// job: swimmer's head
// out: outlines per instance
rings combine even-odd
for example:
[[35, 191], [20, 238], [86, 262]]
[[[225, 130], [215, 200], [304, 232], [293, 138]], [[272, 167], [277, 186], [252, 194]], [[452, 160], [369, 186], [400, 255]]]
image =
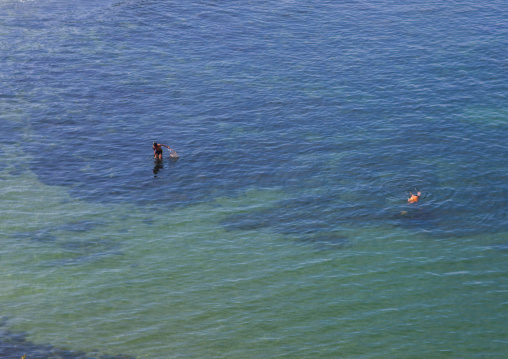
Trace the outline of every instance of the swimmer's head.
[[157, 142], [153, 142], [153, 146], [157, 146]]

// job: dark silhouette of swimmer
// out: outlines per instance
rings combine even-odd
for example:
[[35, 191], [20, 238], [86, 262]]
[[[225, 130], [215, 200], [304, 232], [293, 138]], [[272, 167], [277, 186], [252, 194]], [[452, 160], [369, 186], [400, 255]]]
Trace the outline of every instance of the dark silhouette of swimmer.
[[170, 148], [169, 146], [162, 144], [158, 144], [157, 142], [153, 142], [153, 146], [152, 147], [154, 151], [154, 159], [158, 160], [162, 160], [162, 153], [163, 155], [162, 147], [166, 147], [170, 152], [170, 157], [174, 158], [178, 158], [178, 156], [175, 151]]

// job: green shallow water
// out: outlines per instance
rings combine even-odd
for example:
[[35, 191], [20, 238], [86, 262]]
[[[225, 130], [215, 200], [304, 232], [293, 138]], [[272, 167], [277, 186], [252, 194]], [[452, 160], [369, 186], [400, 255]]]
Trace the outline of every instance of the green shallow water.
[[504, 342], [507, 283], [504, 271], [508, 250], [494, 247], [506, 234], [453, 238], [432, 238], [413, 231], [410, 226], [341, 226], [341, 235], [347, 239], [337, 247], [332, 243], [306, 241], [266, 229], [234, 231], [218, 224], [228, 216], [266, 209], [286, 195], [281, 189], [251, 190], [234, 197], [224, 197], [176, 210], [144, 211], [125, 205], [96, 205], [70, 198], [63, 188], [41, 184], [28, 170], [14, 176], [8, 172], [20, 162], [12, 157], [11, 165], [1, 173], [3, 186], [1, 201], [9, 210], [2, 211], [1, 302], [10, 330], [28, 332], [30, 341], [94, 353], [123, 353], [142, 358], [191, 357], [372, 357], [412, 358], [423, 357], [473, 357], [477, 354], [500, 358]]

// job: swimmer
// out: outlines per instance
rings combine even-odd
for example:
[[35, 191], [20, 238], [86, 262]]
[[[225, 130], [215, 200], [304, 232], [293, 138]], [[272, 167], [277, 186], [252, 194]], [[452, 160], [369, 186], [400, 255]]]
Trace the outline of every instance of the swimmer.
[[154, 151], [154, 159], [161, 160], [162, 160], [162, 155], [163, 151], [162, 150], [162, 146], [167, 148], [170, 150], [170, 154], [173, 150], [168, 146], [163, 144], [158, 144], [157, 142], [153, 142], [153, 146], [152, 147]]
[[417, 203], [421, 195], [421, 192], [417, 192], [416, 196], [415, 194], [414, 196], [410, 191], [410, 198], [408, 199], [408, 203]]

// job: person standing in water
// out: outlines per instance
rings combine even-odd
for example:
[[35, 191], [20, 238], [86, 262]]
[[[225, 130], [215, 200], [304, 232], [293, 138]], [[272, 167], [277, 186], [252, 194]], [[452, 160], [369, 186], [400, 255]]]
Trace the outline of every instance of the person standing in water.
[[168, 146], [163, 144], [158, 144], [157, 142], [153, 142], [153, 146], [152, 147], [154, 151], [154, 159], [161, 160], [162, 160], [162, 153], [163, 155], [162, 147], [166, 147], [170, 151], [170, 156], [174, 157], [171, 154], [173, 153], [177, 154]]

